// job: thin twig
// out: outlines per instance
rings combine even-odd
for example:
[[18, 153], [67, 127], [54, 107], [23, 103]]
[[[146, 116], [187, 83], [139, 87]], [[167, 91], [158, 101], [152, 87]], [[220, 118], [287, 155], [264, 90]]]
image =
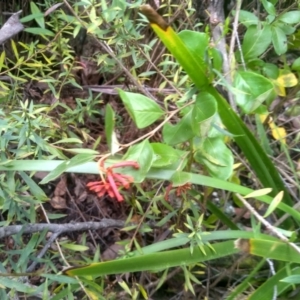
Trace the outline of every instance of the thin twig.
[[[283, 223], [289, 216], [290, 218], [290, 214], [286, 213], [284, 215], [277, 220], [274, 224], [275, 227], [276, 225], [276, 227]], [[299, 210], [300, 206], [300, 202], [297, 202], [292, 208], [292, 209]]]
[[243, 202], [244, 205], [257, 219], [259, 221], [266, 227], [268, 231], [272, 233], [276, 236], [282, 241], [287, 243], [288, 244], [296, 251], [300, 254], [300, 249], [296, 244], [289, 242], [289, 240], [280, 232], [273, 226], [267, 221], [250, 205], [241, 195], [237, 194], [236, 194], [239, 200]]
[[[48, 230], [53, 232], [53, 235], [52, 235], [44, 246], [43, 248], [37, 256], [37, 259], [43, 257], [51, 245], [58, 237], [61, 233], [66, 232], [61, 228], [56, 229], [56, 231], [50, 230], [48, 226], [47, 228]], [[56, 245], [59, 252], [66, 266], [69, 266], [69, 264], [65, 258], [62, 251], [58, 241], [56, 241]], [[33, 272], [33, 271], [35, 267], [38, 263], [38, 262], [36, 259], [27, 269], [27, 271], [28, 273]], [[41, 205], [42, 210], [43, 210], [48, 223], [47, 225], [51, 225], [52, 226], [57, 224], [50, 224], [50, 223], [45, 212], [43, 207]], [[76, 231], [78, 230], [73, 230], [69, 228], [65, 231], [71, 232], [69, 231]], [[86, 222], [82, 223], [76, 223], [79, 224], [83, 224], [83, 225], [87, 223], [94, 223], [92, 222]], [[89, 229], [90, 234], [93, 229]], [[68, 225], [70, 224], [66, 224], [64, 225]], [[73, 225], [75, 224], [71, 224], [69, 225]], [[58, 224], [60, 225], [62, 225], [63, 224]], [[36, 224], [39, 225], [41, 224]], [[112, 226], [107, 226], [110, 227]], [[26, 230], [25, 228], [24, 231]], [[1, 228], [0, 230], [1, 232]]]
[[26, 272], [29, 273], [33, 272], [36, 266], [39, 262], [38, 263], [38, 259], [42, 258], [47, 251], [50, 247], [51, 245], [56, 239], [60, 234], [60, 232], [57, 232], [53, 234], [52, 235], [48, 240], [46, 244], [44, 246], [40, 252], [37, 256], [35, 261], [27, 268]]
[[[55, 241], [57, 248], [66, 266], [70, 266], [69, 265], [67, 261], [64, 256], [60, 246], [56, 238], [56, 237], [52, 239], [54, 240], [52, 241]], [[50, 224], [50, 222], [46, 212], [43, 206], [44, 205], [40, 205], [41, 208], [44, 214], [44, 216], [48, 224]], [[57, 238], [58, 237], [60, 233], [58, 231], [57, 234]], [[44, 250], [43, 248], [42, 251]], [[49, 245], [51, 245], [50, 243]]]
[[237, 0], [235, 11], [235, 15], [232, 32], [233, 32], [230, 43], [229, 53], [228, 58], [229, 56], [230, 75], [231, 77], [233, 73], [232, 66], [233, 68], [233, 63], [235, 43], [236, 37], [238, 37], [238, 26], [239, 12], [240, 14], [242, 0]]
[[[71, 201], [76, 208], [83, 221], [86, 222], [86, 219], [76, 203], [76, 202], [72, 196], [68, 188], [67, 187], [66, 191]], [[94, 247], [97, 247], [97, 244], [95, 239], [90, 229], [89, 231], [88, 231], [92, 241], [93, 241]]]
[[[270, 271], [272, 276], [275, 276], [276, 273], [274, 268], [274, 264], [272, 260], [268, 259], [266, 259], [266, 260], [269, 265]], [[272, 300], [276, 300], [277, 299], [278, 289], [277, 285], [276, 284], [273, 288], [273, 295]]]
[[[212, 32], [212, 36], [217, 49], [219, 50], [222, 55], [223, 59], [223, 74], [226, 81], [229, 86], [232, 86], [231, 70], [230, 65], [229, 59], [226, 46], [226, 41], [224, 33], [224, 20], [225, 22], [224, 15], [224, 0], [219, 0], [215, 2], [211, 2], [211, 5], [209, 6], [210, 18], [210, 23]], [[236, 113], [237, 108], [234, 96], [231, 90], [227, 89], [228, 100], [232, 108]]]

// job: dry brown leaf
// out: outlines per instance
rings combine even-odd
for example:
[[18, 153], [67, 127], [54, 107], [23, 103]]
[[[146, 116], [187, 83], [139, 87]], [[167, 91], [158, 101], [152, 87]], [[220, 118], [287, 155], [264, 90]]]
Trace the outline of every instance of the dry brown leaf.
[[88, 194], [86, 190], [85, 184], [83, 183], [81, 179], [76, 176], [74, 176], [75, 183], [74, 194], [76, 197], [76, 202], [78, 203], [82, 202], [86, 200]]
[[116, 259], [120, 250], [125, 250], [125, 249], [124, 245], [117, 244], [113, 244], [105, 250], [101, 256], [103, 261], [107, 261]]
[[57, 185], [55, 189], [54, 194], [56, 196], [61, 196], [65, 195], [67, 189], [66, 184], [66, 176], [62, 176], [59, 183]]
[[58, 3], [52, 6], [47, 10], [46, 11], [44, 14], [45, 17], [49, 15], [56, 10], [65, 3], [60, 2], [62, 3]]
[[293, 117], [291, 121], [294, 128], [296, 129], [300, 129], [300, 116], [296, 116], [294, 117]]
[[58, 196], [55, 196], [51, 198], [50, 201], [51, 206], [56, 209], [63, 209], [67, 208], [66, 201], [66, 199], [62, 197]]

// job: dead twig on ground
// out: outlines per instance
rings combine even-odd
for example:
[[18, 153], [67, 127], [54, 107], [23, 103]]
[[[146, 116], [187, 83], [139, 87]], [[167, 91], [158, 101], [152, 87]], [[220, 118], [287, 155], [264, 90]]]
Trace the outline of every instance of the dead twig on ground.
[[5, 23], [2, 27], [0, 31], [0, 45], [11, 38], [15, 35], [22, 31], [24, 28], [23, 24], [21, 23], [19, 19], [19, 15], [21, 14], [22, 10], [21, 10], [13, 14], [12, 14], [12, 15]]
[[46, 228], [49, 232], [61, 234], [67, 232], [81, 231], [92, 230], [97, 230], [111, 227], [122, 228], [125, 226], [125, 221], [109, 219], [104, 219], [100, 222], [82, 222], [78, 223], [58, 224], [53, 224], [43, 223], [37, 224], [17, 225], [13, 225], [7, 226], [0, 228], [0, 238], [2, 238], [16, 234], [21, 232], [24, 234], [29, 234], [37, 232], [43, 232]]

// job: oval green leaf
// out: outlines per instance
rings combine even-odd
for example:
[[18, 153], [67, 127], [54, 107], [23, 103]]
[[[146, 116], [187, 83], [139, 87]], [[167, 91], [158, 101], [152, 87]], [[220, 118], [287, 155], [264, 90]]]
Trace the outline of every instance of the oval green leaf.
[[118, 89], [119, 94], [124, 104], [126, 109], [131, 117], [134, 121], [136, 125], [139, 129], [144, 128], [150, 125], [160, 118], [164, 113], [164, 112], [158, 104], [149, 98], [140, 94], [122, 91], [123, 90]]
[[175, 125], [171, 125], [173, 124], [167, 123], [165, 124], [162, 131], [163, 137], [164, 142], [170, 145], [175, 145], [186, 141], [190, 139], [194, 136], [194, 133], [192, 127], [192, 110], [191, 110]]
[[288, 24], [292, 24], [299, 23], [300, 21], [300, 11], [298, 10], [296, 11], [290, 11], [286, 12], [280, 16], [279, 16], [278, 20], [279, 20]]
[[162, 167], [170, 165], [178, 161], [185, 152], [172, 148], [172, 147], [165, 144], [159, 143], [152, 143], [151, 146], [154, 152], [155, 157], [155, 161], [153, 162], [152, 167]]
[[204, 165], [207, 169], [210, 175], [217, 178], [226, 180], [231, 176], [233, 169], [233, 157], [232, 153], [226, 146], [223, 139], [218, 137], [219, 138], [206, 138], [199, 148], [197, 150], [194, 156], [195, 160], [200, 163]]
[[236, 99], [237, 103], [242, 109], [246, 113], [251, 113], [256, 109], [265, 101], [270, 101], [274, 99], [276, 95], [275, 94], [274, 87], [270, 80], [256, 73], [247, 71], [240, 71], [236, 73], [234, 81], [234, 85], [236, 89], [237, 96]]
[[140, 143], [130, 147], [126, 154], [124, 155], [123, 160], [134, 161], [138, 162], [140, 168], [137, 170], [128, 167], [119, 169], [121, 173], [125, 173], [124, 174], [133, 176], [135, 180], [135, 182], [142, 182], [146, 176], [151, 166], [154, 159], [154, 155], [153, 150], [148, 140], [144, 140], [144, 141]]
[[242, 49], [244, 56], [245, 59], [250, 59], [255, 58], [259, 56], [264, 53], [271, 43], [271, 31], [270, 26], [266, 25], [261, 28], [260, 27], [255, 25], [250, 25], [244, 37], [243, 43], [242, 45]]
[[217, 104], [215, 99], [213, 96], [206, 92], [202, 92], [197, 96], [195, 105], [194, 106], [192, 112], [192, 128], [195, 135], [202, 137], [206, 136], [211, 127], [211, 125], [213, 118], [217, 111]]
[[272, 27], [272, 41], [274, 48], [274, 49], [277, 54], [277, 55], [281, 55], [287, 52], [287, 39], [286, 35], [281, 28], [277, 27]]

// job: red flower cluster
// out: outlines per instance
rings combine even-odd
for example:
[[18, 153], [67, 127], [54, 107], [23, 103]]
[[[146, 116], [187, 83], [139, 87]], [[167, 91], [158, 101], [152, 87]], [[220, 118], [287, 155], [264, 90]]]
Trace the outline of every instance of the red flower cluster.
[[180, 186], [179, 185], [176, 189], [176, 196], [179, 196], [187, 192], [187, 191], [191, 189], [191, 183], [185, 183], [184, 185]]
[[103, 166], [104, 162], [102, 162], [101, 166], [104, 171], [106, 175], [106, 179], [99, 181], [91, 182], [87, 183], [87, 187], [92, 191], [96, 192], [99, 197], [101, 197], [107, 194], [112, 198], [116, 198], [119, 203], [124, 200], [123, 196], [119, 192], [118, 188], [121, 187], [128, 189], [130, 185], [134, 180], [134, 178], [130, 176], [119, 173], [114, 173], [113, 170], [114, 168], [125, 167], [129, 166], [134, 168], [139, 169], [138, 163], [134, 161], [125, 161], [123, 162], [117, 163], [106, 169]]
[[[177, 197], [178, 197], [185, 193], [190, 189], [191, 189], [191, 183], [185, 183], [184, 185], [176, 187], [176, 192], [175, 192]], [[169, 195], [171, 190], [173, 186], [173, 184], [171, 183], [167, 186], [165, 196], [164, 198], [167, 202], [169, 199]]]

